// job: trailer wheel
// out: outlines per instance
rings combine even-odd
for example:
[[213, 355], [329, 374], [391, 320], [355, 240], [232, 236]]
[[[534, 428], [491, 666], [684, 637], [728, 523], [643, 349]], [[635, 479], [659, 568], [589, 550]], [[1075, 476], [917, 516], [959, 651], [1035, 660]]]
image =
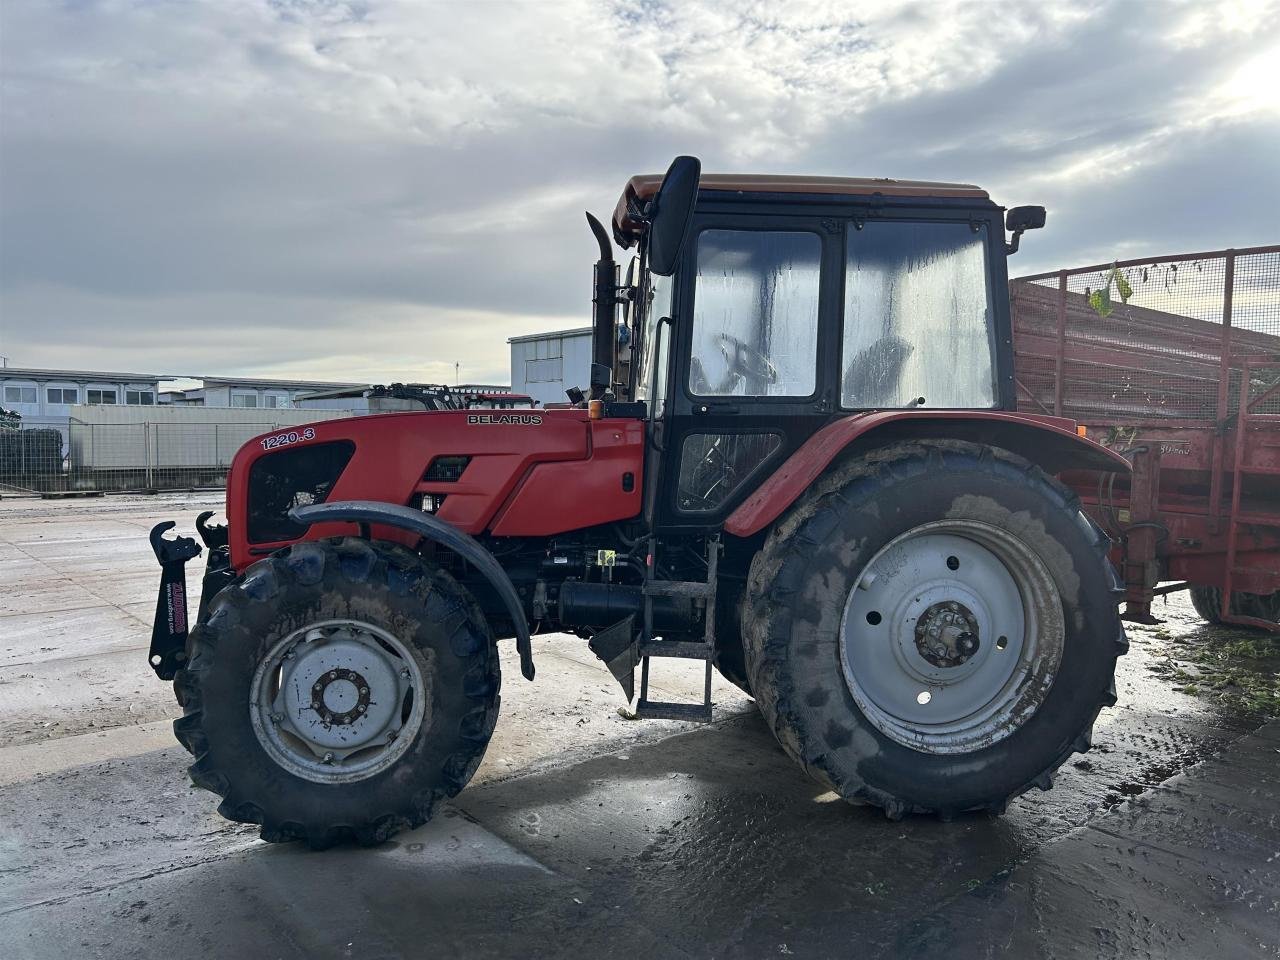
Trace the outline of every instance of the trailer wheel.
[[260, 824], [264, 841], [305, 840], [317, 850], [348, 839], [371, 845], [428, 820], [437, 801], [457, 794], [478, 767], [497, 719], [500, 681], [498, 656], [484, 616], [470, 594], [445, 572], [430, 567], [402, 546], [340, 537], [326, 542], [297, 544], [255, 564], [213, 600], [207, 620], [192, 631], [190, 664], [177, 678], [185, 715], [174, 723], [175, 735], [196, 759], [189, 769], [192, 782], [223, 797], [218, 811], [229, 819]]
[[1098, 710], [1115, 702], [1114, 666], [1128, 645], [1116, 609], [1121, 586], [1106, 557], [1109, 542], [1067, 490], [1026, 461], [1004, 451], [961, 441], [934, 440], [896, 444], [847, 462], [827, 474], [774, 528], [753, 562], [748, 585], [747, 665], [757, 702], [784, 749], [821, 782], [849, 801], [878, 805], [893, 819], [911, 811], [950, 817], [975, 808], [998, 812], [1032, 785], [1049, 790], [1053, 773], [1073, 752], [1087, 750]]
[[[1231, 609], [1234, 614], [1248, 616], [1280, 622], [1280, 593], [1265, 595], [1237, 592], [1232, 593]], [[1222, 588], [1193, 586], [1189, 591], [1192, 604], [1197, 614], [1207, 623], [1215, 625], [1221, 624]], [[1239, 629], [1251, 629], [1242, 625]]]

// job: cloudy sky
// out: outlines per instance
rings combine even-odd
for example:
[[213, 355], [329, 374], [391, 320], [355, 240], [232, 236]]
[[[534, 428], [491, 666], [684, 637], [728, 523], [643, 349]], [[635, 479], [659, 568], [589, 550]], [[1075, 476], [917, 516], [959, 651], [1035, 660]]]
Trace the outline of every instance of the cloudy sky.
[[627, 175], [663, 169], [675, 153], [699, 154], [706, 170], [891, 176], [979, 182], [1002, 204], [1045, 203], [1049, 228], [1029, 237], [1013, 265], [1017, 273], [1129, 256], [1280, 242], [1280, 10], [1277, 0], [1059, 3], [681, 0], [390, 3], [313, 0], [2, 0], [0, 17], [0, 351], [12, 365], [376, 380], [451, 380], [455, 361], [469, 381], [507, 380], [507, 336], [588, 322], [592, 243], [580, 211], [609, 212]]

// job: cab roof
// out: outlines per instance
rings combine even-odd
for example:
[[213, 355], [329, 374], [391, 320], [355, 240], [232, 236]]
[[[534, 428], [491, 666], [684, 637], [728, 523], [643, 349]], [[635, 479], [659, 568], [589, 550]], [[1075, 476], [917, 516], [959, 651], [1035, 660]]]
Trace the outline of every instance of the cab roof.
[[[741, 194], [760, 193], [786, 193], [841, 196], [881, 196], [988, 200], [987, 191], [971, 184], [908, 180], [788, 175], [721, 174], [703, 174], [699, 180], [699, 190], [734, 192]], [[634, 175], [627, 183], [614, 211], [613, 228], [616, 239], [628, 247], [638, 236], [642, 225], [631, 215], [632, 208], [643, 204], [654, 197], [663, 179], [663, 174]]]

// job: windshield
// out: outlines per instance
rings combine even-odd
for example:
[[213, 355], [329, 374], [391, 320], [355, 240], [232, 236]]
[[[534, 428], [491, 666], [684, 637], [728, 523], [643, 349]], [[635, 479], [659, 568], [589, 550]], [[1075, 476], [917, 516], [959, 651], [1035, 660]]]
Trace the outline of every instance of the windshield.
[[973, 226], [966, 222], [903, 222], [869, 221], [860, 226], [852, 224], [847, 229], [841, 405], [853, 409], [917, 406], [947, 408], [995, 406], [994, 328], [986, 258], [987, 236], [985, 225]]

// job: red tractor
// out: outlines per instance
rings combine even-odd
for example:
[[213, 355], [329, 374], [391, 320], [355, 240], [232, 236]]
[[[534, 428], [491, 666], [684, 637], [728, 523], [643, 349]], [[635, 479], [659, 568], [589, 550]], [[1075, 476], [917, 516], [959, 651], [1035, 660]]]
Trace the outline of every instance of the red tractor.
[[[588, 214], [601, 254], [595, 267], [593, 360], [588, 382], [563, 409], [431, 410], [328, 421], [260, 436], [238, 451], [228, 477], [226, 527], [196, 523], [210, 554], [197, 621], [187, 637], [182, 562], [199, 552], [193, 540], [151, 533], [163, 576], [150, 662], [185, 708], [174, 733], [194, 757], [192, 782], [221, 796], [224, 817], [260, 824], [263, 839], [374, 843], [425, 820], [469, 781], [486, 748], [499, 711], [499, 639], [514, 638], [524, 678], [534, 679], [529, 625], [584, 637], [645, 718], [711, 719], [711, 666], [753, 696], [784, 749], [826, 788], [895, 817], [1000, 810], [1031, 786], [1049, 789], [1053, 773], [1073, 752], [1087, 750], [1098, 709], [1114, 703], [1114, 662], [1127, 646], [1116, 605], [1123, 592], [1107, 557], [1109, 541], [1054, 475], [1064, 471], [1128, 471], [1126, 460], [1078, 435], [1073, 420], [1016, 413], [1006, 262], [1023, 230], [1043, 225], [1043, 207], [1000, 208], [975, 186], [873, 179], [701, 175], [696, 159], [680, 157], [664, 175], [631, 178], [613, 215], [613, 240], [638, 250], [621, 284], [605, 226]], [[662, 703], [649, 698], [649, 664], [662, 656], [706, 661], [702, 703]]]

